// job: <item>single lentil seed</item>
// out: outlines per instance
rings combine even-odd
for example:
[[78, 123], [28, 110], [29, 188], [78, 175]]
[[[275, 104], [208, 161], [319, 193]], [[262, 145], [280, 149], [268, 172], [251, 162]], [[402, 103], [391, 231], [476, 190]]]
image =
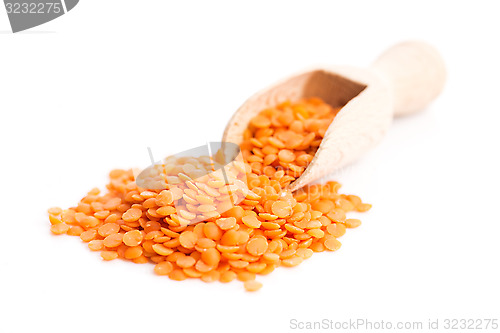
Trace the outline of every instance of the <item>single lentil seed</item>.
[[219, 263], [221, 256], [220, 252], [217, 249], [213, 248], [209, 248], [201, 253], [201, 258], [207, 265], [211, 266], [215, 266]]
[[153, 244], [152, 247], [153, 251], [160, 255], [165, 256], [167, 256], [173, 253], [174, 251], [173, 249], [169, 248], [162, 244]]
[[133, 246], [135, 247], [130, 247], [126, 249], [124, 253], [124, 257], [127, 259], [136, 259], [142, 256], [143, 252], [143, 248], [139, 246]]
[[270, 126], [271, 125], [271, 121], [266, 117], [258, 115], [258, 116], [253, 117], [250, 123], [254, 126], [258, 128], [265, 128]]
[[339, 249], [341, 247], [341, 243], [334, 237], [332, 236], [328, 238], [327, 238], [324, 243], [324, 247], [331, 251], [335, 251]]
[[328, 233], [336, 238], [338, 238], [344, 235], [346, 231], [346, 227], [344, 224], [340, 223], [332, 223], [326, 227], [326, 229]]
[[133, 222], [138, 220], [142, 215], [142, 210], [137, 208], [130, 208], [122, 215], [122, 219], [127, 222]]
[[179, 257], [176, 262], [177, 265], [182, 268], [186, 268], [191, 267], [195, 265], [196, 261], [193, 257], [187, 256], [183, 256], [185, 257]]
[[63, 210], [59, 207], [52, 207], [47, 210], [47, 212], [51, 215], [57, 216], [61, 214], [62, 214]]
[[273, 214], [281, 218], [284, 218], [290, 216], [292, 212], [292, 208], [287, 202], [283, 201], [275, 201], [272, 205], [272, 210]]
[[64, 223], [58, 223], [60, 224], [56, 224], [52, 225], [50, 229], [52, 233], [56, 234], [57, 235], [64, 234], [69, 230], [70, 226]]
[[140, 245], [143, 240], [143, 235], [141, 231], [137, 230], [133, 230], [126, 232], [123, 236], [123, 243], [128, 246], [132, 247]]
[[80, 236], [84, 231], [84, 229], [82, 227], [78, 226], [71, 226], [67, 232], [68, 235], [75, 236]]
[[97, 231], [95, 230], [89, 230], [82, 232], [80, 235], [81, 240], [85, 242], [88, 242], [94, 239], [97, 235]]
[[243, 217], [242, 218], [242, 222], [247, 226], [251, 228], [259, 228], [261, 225], [261, 221], [258, 220], [256, 216], [252, 215], [247, 215]]
[[106, 237], [112, 234], [118, 233], [120, 229], [120, 227], [118, 224], [114, 223], [106, 223], [99, 227], [98, 232], [99, 235], [103, 237]]
[[216, 220], [217, 227], [218, 225], [221, 230], [228, 230], [232, 228], [236, 225], [236, 218], [232, 217], [227, 217], [229, 218], [220, 218]]
[[278, 157], [280, 161], [287, 163], [293, 162], [295, 159], [295, 155], [292, 151], [287, 149], [283, 149], [278, 153]]
[[194, 248], [195, 244], [196, 246], [197, 238], [198, 238], [196, 234], [194, 232], [190, 231], [185, 231], [180, 234], [179, 239], [180, 244], [185, 248], [190, 249]]
[[113, 260], [117, 258], [118, 258], [118, 253], [115, 251], [103, 251], [101, 252], [101, 256], [104, 260], [108, 261]]
[[345, 222], [345, 226], [348, 228], [355, 228], [361, 225], [361, 221], [358, 219], [346, 219]]
[[89, 250], [90, 248], [93, 251], [98, 251], [103, 249], [104, 248], [104, 244], [103, 240], [93, 240], [88, 243]]
[[53, 215], [49, 215], [49, 220], [52, 225], [60, 224], [64, 222], [59, 218]]
[[171, 262], [167, 261], [163, 261], [155, 265], [154, 270], [154, 272], [158, 275], [167, 275], [171, 272], [173, 271], [174, 267]]
[[112, 234], [104, 238], [104, 246], [108, 247], [109, 248], [117, 247], [122, 244], [123, 236], [123, 234], [117, 233], [116, 234]]
[[245, 282], [244, 283], [244, 288], [248, 291], [256, 291], [260, 289], [261, 289], [262, 285], [263, 284], [259, 282], [254, 280], [250, 280]]
[[252, 238], [247, 242], [246, 248], [248, 252], [249, 253], [255, 256], [260, 256], [264, 254], [268, 248], [268, 244], [266, 238], [262, 236], [256, 236]]
[[207, 238], [198, 238], [197, 241], [196, 245], [203, 249], [213, 248], [216, 247], [216, 242], [211, 239]]

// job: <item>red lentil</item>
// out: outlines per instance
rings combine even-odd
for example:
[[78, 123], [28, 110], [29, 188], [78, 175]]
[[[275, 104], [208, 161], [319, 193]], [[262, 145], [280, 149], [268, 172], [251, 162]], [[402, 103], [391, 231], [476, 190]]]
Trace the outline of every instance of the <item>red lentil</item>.
[[58, 223], [60, 224], [55, 224], [51, 226], [50, 230], [55, 234], [64, 234], [69, 230], [70, 226], [64, 223]]
[[261, 289], [262, 285], [263, 284], [259, 282], [254, 280], [249, 280], [244, 282], [244, 286], [247, 291], [256, 291], [260, 289]]
[[118, 253], [115, 251], [110, 251], [106, 250], [101, 252], [101, 256], [104, 260], [109, 261], [118, 258]]

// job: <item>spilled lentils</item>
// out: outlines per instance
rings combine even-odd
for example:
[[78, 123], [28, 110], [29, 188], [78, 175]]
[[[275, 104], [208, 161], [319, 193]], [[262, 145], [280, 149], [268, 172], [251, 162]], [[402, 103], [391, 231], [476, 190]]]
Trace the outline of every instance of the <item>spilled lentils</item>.
[[48, 210], [51, 233], [77, 236], [87, 243], [90, 250], [99, 251], [104, 260], [124, 259], [138, 264], [153, 263], [155, 273], [179, 281], [191, 278], [198, 278], [205, 282], [219, 281], [225, 284], [234, 280], [242, 281], [247, 291], [258, 291], [263, 285], [256, 280], [257, 275], [269, 274], [279, 266], [293, 267], [312, 256], [314, 252], [335, 251], [342, 247], [338, 239], [350, 228], [357, 228], [362, 221], [346, 217], [350, 211], [365, 212], [372, 207], [357, 196], [338, 193], [341, 184], [332, 181], [308, 186], [292, 193], [286, 187], [301, 175], [314, 156], [328, 127], [340, 109], [331, 107], [318, 98], [308, 98], [295, 103], [285, 102], [275, 107], [263, 110], [251, 120], [243, 135], [244, 139], [240, 146], [242, 160], [234, 162], [228, 172], [231, 185], [227, 185], [227, 176], [218, 170], [210, 173], [203, 172], [215, 162], [209, 158], [183, 158], [161, 166], [162, 171], [150, 176], [163, 184], [162, 188], [152, 189], [138, 187], [132, 170], [112, 170], [105, 194], [96, 188], [87, 193], [76, 206], [66, 209], [55, 207]]

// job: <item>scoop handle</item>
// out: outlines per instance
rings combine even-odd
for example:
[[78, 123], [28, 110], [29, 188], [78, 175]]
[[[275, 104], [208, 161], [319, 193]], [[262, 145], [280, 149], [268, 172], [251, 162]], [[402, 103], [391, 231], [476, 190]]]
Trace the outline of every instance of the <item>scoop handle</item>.
[[410, 41], [397, 44], [386, 51], [373, 63], [371, 68], [385, 78], [393, 93], [394, 99], [394, 116], [400, 116], [407, 115], [419, 111], [429, 104], [443, 89], [446, 79], [446, 71], [444, 62], [438, 51], [432, 46], [426, 43], [418, 41]]

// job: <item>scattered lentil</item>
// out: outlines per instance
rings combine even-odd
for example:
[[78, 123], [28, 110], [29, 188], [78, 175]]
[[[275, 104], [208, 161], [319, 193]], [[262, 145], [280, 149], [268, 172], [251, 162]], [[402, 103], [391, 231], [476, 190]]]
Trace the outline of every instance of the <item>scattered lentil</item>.
[[60, 224], [55, 224], [51, 226], [50, 231], [51, 229], [52, 233], [59, 235], [60, 234], [64, 234], [69, 230], [70, 226], [66, 224], [62, 223], [58, 223]]
[[261, 289], [262, 285], [263, 284], [255, 280], [249, 280], [244, 282], [244, 286], [247, 291], [256, 291], [260, 289]]
[[108, 261], [113, 260], [117, 258], [118, 258], [118, 253], [115, 251], [110, 251], [106, 250], [101, 252], [101, 256], [104, 260]]

